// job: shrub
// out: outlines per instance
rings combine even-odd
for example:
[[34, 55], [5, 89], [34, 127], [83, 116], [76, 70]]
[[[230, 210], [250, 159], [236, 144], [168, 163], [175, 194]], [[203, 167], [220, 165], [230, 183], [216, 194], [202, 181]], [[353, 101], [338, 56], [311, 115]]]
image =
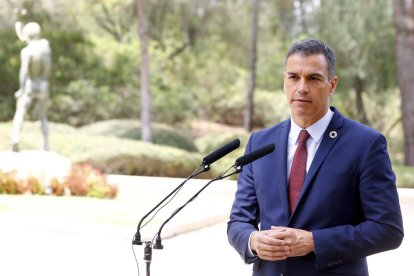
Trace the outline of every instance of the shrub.
[[[288, 106], [286, 102], [285, 95], [280, 91], [273, 92], [258, 90], [255, 94], [254, 104], [255, 106], [253, 120], [253, 124], [255, 128], [268, 127], [286, 119], [290, 116]], [[215, 121], [230, 125], [242, 126], [243, 122], [244, 114], [243, 114], [246, 103], [243, 93], [237, 93], [230, 97], [220, 101], [217, 103], [215, 113], [213, 114]]]
[[[102, 170], [106, 173], [117, 174], [178, 177], [187, 177], [201, 162], [202, 158], [200, 154], [195, 153], [191, 153], [185, 150], [138, 141], [110, 136], [94, 135], [88, 135], [83, 133], [79, 133], [75, 135], [65, 135], [57, 132], [53, 137], [52, 144], [58, 149], [59, 153], [71, 159], [73, 163], [88, 163]], [[210, 176], [207, 174], [202, 174], [206, 177]]]
[[59, 182], [56, 178], [52, 178], [50, 181], [50, 187], [52, 191], [53, 194], [59, 196], [63, 196], [65, 193], [65, 188], [64, 184]]
[[[77, 164], [72, 166], [72, 170], [62, 183], [55, 178], [53, 178], [50, 182], [51, 193], [59, 196], [64, 195], [66, 189], [71, 195], [78, 196], [85, 196], [101, 198], [116, 198], [118, 191], [117, 187], [107, 183], [106, 175], [90, 165], [86, 164]], [[0, 194], [21, 194], [27, 192], [33, 194], [43, 195], [47, 194], [46, 189], [46, 184], [36, 178], [31, 176], [24, 180], [17, 179], [14, 173], [4, 173], [0, 171]]]
[[102, 172], [88, 164], [76, 164], [72, 166], [71, 173], [66, 177], [62, 185], [66, 187], [70, 190], [71, 195], [78, 196], [85, 196], [101, 198], [113, 198], [117, 196], [118, 191], [117, 187], [112, 185], [108, 184], [106, 177]]
[[45, 187], [41, 182], [39, 179], [30, 176], [30, 177], [27, 178], [26, 183], [24, 190], [27, 191], [31, 192], [31, 194], [45, 195]]
[[23, 190], [22, 187], [21, 183], [18, 182], [12, 173], [4, 173], [0, 171], [0, 194], [21, 194]]
[[[130, 119], [118, 119], [116, 120], [100, 121], [80, 128], [81, 131], [88, 134], [101, 135], [107, 135], [136, 140], [141, 140], [141, 133], [142, 129], [139, 121]], [[194, 143], [170, 126], [154, 123], [156, 124], [152, 124], [153, 138], [153, 142], [154, 144], [171, 146], [193, 152], [198, 151]]]
[[[151, 150], [153, 148], [159, 147], [157, 146], [145, 143], [142, 143], [142, 150], [148, 149], [148, 153], [140, 153], [134, 154], [135, 150], [134, 150], [129, 153], [120, 153], [123, 151], [113, 155], [108, 152], [105, 156], [101, 155], [95, 158], [93, 156], [85, 161], [108, 173], [118, 174], [150, 176], [173, 177], [187, 177], [197, 166], [201, 164], [201, 157], [198, 155], [190, 155], [186, 152], [171, 148], [165, 147], [161, 147], [161, 149]], [[213, 172], [208, 172], [201, 175], [201, 177], [210, 178]]]
[[[201, 162], [202, 158], [200, 154], [187, 151], [171, 147], [111, 136], [95, 135], [87, 134], [74, 128], [64, 126], [54, 123], [50, 123], [50, 149], [70, 159], [72, 163], [90, 163], [106, 173], [129, 174], [137, 174], [154, 176], [187, 177]], [[37, 149], [40, 144], [42, 139], [39, 127], [36, 123], [30, 122], [25, 122], [22, 134], [21, 150], [33, 149]], [[9, 139], [11, 127], [11, 123], [4, 123], [0, 125], [0, 150], [10, 150], [10, 145]], [[211, 172], [201, 175], [207, 177], [211, 176]]]

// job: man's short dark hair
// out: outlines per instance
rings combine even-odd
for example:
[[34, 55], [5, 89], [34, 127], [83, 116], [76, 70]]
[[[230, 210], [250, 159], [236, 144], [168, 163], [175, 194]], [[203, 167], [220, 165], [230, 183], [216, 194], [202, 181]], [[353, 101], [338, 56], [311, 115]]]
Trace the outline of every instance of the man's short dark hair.
[[335, 74], [335, 64], [336, 60], [335, 55], [333, 51], [330, 46], [323, 42], [319, 40], [315, 39], [304, 39], [293, 44], [288, 51], [286, 56], [285, 63], [286, 65], [287, 60], [291, 55], [298, 54], [304, 56], [308, 56], [318, 54], [322, 54], [325, 58], [327, 62], [328, 68], [328, 76], [330, 80]]

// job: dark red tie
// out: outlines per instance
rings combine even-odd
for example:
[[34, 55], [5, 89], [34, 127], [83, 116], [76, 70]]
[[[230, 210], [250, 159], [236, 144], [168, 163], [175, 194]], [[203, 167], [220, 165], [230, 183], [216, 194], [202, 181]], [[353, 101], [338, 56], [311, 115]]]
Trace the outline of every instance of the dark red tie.
[[289, 201], [290, 211], [292, 214], [295, 207], [301, 191], [304, 181], [306, 173], [307, 151], [306, 140], [310, 137], [309, 133], [305, 130], [301, 130], [298, 140], [299, 140], [298, 144], [292, 163], [289, 181]]

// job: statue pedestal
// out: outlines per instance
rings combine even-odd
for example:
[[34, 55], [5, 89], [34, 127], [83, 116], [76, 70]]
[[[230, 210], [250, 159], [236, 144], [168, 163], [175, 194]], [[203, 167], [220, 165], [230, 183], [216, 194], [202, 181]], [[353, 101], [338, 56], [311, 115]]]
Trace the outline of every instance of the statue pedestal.
[[34, 177], [43, 184], [45, 188], [49, 186], [51, 180], [55, 178], [60, 182], [62, 182], [65, 176], [69, 175], [71, 168], [71, 163], [69, 159], [54, 152], [48, 151], [39, 151], [29, 150], [27, 151], [14, 152], [8, 151], [0, 152], [0, 171], [7, 173], [14, 173], [16, 178], [20, 180], [26, 180], [30, 177]]

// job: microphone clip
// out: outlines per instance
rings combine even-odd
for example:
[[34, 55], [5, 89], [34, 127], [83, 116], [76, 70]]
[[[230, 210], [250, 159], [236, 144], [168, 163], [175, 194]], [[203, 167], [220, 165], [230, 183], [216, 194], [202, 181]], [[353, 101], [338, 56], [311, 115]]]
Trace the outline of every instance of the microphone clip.
[[210, 170], [210, 164], [207, 164], [203, 162], [201, 165], [202, 169], [203, 167], [202, 172], [206, 172]]
[[145, 241], [144, 254], [144, 260], [146, 263], [150, 263], [152, 259], [152, 253], [151, 242], [147, 241], [146, 243]]
[[161, 239], [159, 235], [157, 235], [156, 242], [153, 246], [153, 248], [159, 250], [159, 249], [163, 249], [164, 248], [161, 242]]
[[141, 245], [144, 243], [141, 240], [141, 236], [138, 230], [135, 235], [132, 242], [133, 245]]
[[243, 166], [239, 164], [236, 163], [233, 167], [235, 169], [235, 173], [239, 173], [242, 172], [243, 168]]

